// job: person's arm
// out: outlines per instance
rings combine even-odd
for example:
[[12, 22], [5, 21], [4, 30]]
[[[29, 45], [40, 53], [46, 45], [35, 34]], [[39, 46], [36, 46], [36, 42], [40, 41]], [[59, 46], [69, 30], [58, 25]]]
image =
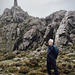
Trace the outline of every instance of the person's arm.
[[57, 47], [55, 45], [54, 48], [56, 58], [57, 58], [59, 51]]

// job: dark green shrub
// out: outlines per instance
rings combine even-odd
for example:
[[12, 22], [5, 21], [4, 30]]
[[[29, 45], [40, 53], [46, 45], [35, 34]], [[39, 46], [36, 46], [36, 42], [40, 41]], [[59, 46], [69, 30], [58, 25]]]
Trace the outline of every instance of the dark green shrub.
[[2, 61], [6, 58], [4, 56], [0, 56], [0, 61]]
[[0, 67], [3, 69], [7, 69], [5, 68], [9, 67], [9, 64], [6, 64], [2, 63], [1, 65], [0, 63]]
[[20, 73], [26, 74], [27, 73], [30, 71], [29, 67], [25, 66], [21, 66], [19, 72]]
[[31, 67], [37, 67], [39, 62], [38, 59], [34, 58], [32, 59], [30, 59], [29, 64]]
[[10, 52], [10, 53], [5, 54], [5, 59], [7, 60], [15, 58], [16, 55], [14, 53]]
[[15, 67], [22, 66], [23, 66], [23, 63], [19, 62], [15, 63], [13, 63], [12, 66], [17, 66]]
[[37, 70], [32, 70], [34, 71], [31, 71], [27, 74], [30, 75], [45, 75], [45, 74]]
[[47, 70], [46, 66], [43, 66], [41, 70], [43, 72], [47, 72]]
[[9, 67], [8, 72], [14, 73], [18, 71], [19, 70], [15, 67], [17, 66], [12, 66], [14, 67]]

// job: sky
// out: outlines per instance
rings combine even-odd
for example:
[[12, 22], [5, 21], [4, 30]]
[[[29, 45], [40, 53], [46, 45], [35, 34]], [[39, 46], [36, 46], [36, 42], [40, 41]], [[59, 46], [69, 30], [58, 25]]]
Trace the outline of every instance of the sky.
[[[44, 18], [49, 15], [53, 13], [54, 12], [61, 10], [65, 10], [70, 11], [70, 10], [74, 11], [75, 9], [75, 0], [16, 0], [18, 1], [18, 5], [25, 11], [29, 13], [28, 14], [35, 17]], [[0, 16], [2, 14], [6, 7], [7, 8], [11, 8], [13, 6], [14, 2], [14, 0], [0, 0]]]

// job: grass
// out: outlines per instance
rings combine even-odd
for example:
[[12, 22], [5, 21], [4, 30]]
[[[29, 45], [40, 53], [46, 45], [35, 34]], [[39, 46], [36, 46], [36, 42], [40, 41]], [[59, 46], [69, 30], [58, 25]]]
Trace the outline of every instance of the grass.
[[[0, 61], [1, 59], [0, 64], [0, 68], [2, 68], [3, 72], [3, 73], [8, 74], [12, 75], [10, 74], [21, 75], [49, 75], [47, 73], [46, 62], [47, 52], [46, 51], [42, 52], [39, 56], [35, 57], [34, 58], [31, 54], [30, 56], [30, 53], [35, 50], [29, 50], [27, 51], [18, 51], [18, 54], [14, 55], [13, 52], [9, 52], [8, 54], [1, 54], [0, 57], [1, 57]], [[73, 53], [75, 52], [73, 51], [69, 50], [71, 51], [65, 50], [67, 51], [61, 51], [60, 50], [59, 55], [57, 59], [57, 63], [58, 71], [60, 75], [74, 75], [75, 74], [74, 69], [75, 68], [74, 61], [73, 62], [74, 58], [75, 55]], [[16, 61], [15, 61], [12, 59], [16, 57], [23, 58], [23, 62], [22, 60]], [[54, 72], [52, 68], [51, 72], [52, 70], [52, 75], [54, 75]], [[25, 58], [29, 58], [27, 59], [25, 61]]]

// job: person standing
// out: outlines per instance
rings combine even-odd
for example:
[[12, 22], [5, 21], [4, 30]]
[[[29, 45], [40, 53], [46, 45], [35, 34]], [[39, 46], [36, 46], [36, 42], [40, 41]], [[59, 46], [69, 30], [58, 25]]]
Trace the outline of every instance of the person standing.
[[51, 75], [51, 65], [53, 67], [55, 74], [55, 75], [59, 75], [58, 74], [56, 63], [56, 59], [58, 55], [58, 50], [54, 44], [53, 43], [53, 39], [49, 39], [48, 44], [47, 59], [47, 71], [49, 75]]

